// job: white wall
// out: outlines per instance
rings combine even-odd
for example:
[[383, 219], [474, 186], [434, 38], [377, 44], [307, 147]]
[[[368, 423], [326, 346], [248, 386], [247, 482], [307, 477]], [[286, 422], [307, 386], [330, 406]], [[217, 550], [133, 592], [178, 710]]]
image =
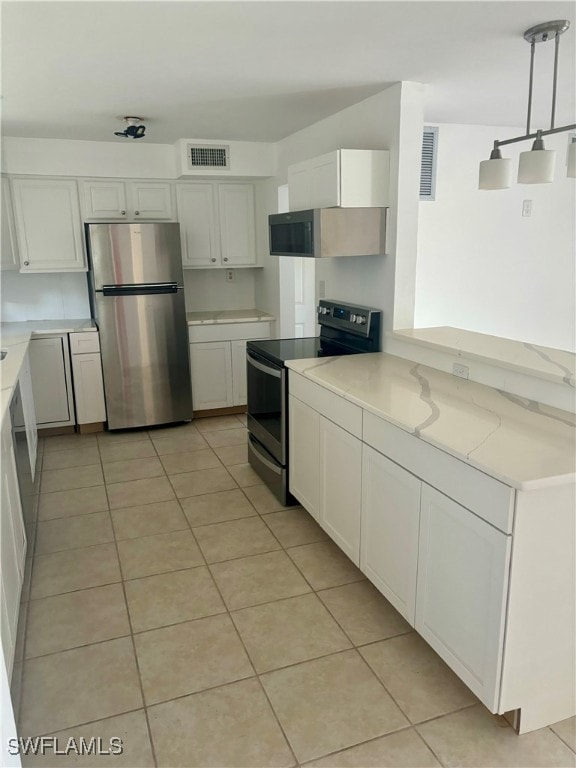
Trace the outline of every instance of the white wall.
[[[417, 83], [397, 83], [382, 92], [289, 136], [278, 144], [278, 172], [267, 198], [269, 212], [276, 212], [278, 186], [286, 182], [288, 165], [340, 148], [367, 149], [389, 149], [391, 156], [391, 178], [388, 238], [388, 254], [384, 256], [335, 259], [316, 262], [317, 283], [322, 279], [326, 285], [326, 297], [378, 307], [384, 310], [386, 327], [390, 328], [411, 323], [413, 317], [416, 252], [416, 235], [418, 224], [418, 187], [423, 118], [423, 87]], [[257, 283], [257, 294], [271, 296], [270, 285], [264, 292]], [[276, 265], [261, 280], [268, 280]], [[273, 257], [263, 256], [269, 263]]]
[[[441, 124], [439, 130], [436, 202], [420, 202], [418, 238], [415, 327], [442, 326], [447, 325], [566, 350], [576, 350], [575, 181], [566, 177], [567, 133], [545, 138], [546, 148], [556, 148], [556, 178], [552, 184], [520, 185], [515, 182], [509, 190], [478, 191], [478, 163], [488, 157], [494, 140], [523, 134], [524, 128]], [[530, 149], [530, 142], [502, 147], [503, 155], [514, 160], [516, 174], [518, 153]], [[522, 217], [522, 200], [532, 200], [532, 217]]]
[[90, 318], [86, 273], [22, 274], [15, 272], [3, 272], [1, 282], [1, 320], [5, 322], [31, 320], [78, 318]]
[[218, 269], [210, 270], [184, 269], [184, 279], [186, 310], [189, 312], [194, 311], [228, 309], [250, 309], [256, 307], [254, 273], [258, 270], [248, 269], [233, 269], [233, 282], [226, 282], [226, 270]]

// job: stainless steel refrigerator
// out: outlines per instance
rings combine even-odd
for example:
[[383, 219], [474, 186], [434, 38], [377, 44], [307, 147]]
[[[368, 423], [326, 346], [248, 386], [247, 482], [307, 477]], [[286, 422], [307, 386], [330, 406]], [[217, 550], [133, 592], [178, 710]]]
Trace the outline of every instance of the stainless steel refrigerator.
[[88, 278], [92, 314], [99, 328], [108, 424], [109, 429], [149, 426], [192, 419], [192, 404], [189, 359], [189, 347], [184, 299], [182, 261], [178, 223], [102, 223], [85, 225], [90, 267]]

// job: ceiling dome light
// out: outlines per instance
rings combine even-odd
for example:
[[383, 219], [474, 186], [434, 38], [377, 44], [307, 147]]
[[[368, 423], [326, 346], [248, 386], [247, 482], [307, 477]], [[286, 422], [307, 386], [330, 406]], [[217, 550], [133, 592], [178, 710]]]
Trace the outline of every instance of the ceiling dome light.
[[489, 160], [480, 161], [479, 176], [479, 189], [487, 190], [504, 189], [511, 187], [512, 179], [512, 161], [509, 159], [503, 159], [501, 152], [496, 146], [491, 152]]
[[139, 139], [144, 137], [146, 129], [145, 125], [142, 124], [143, 118], [127, 116], [122, 119], [128, 124], [124, 131], [117, 131], [113, 133], [116, 136], [135, 139]]

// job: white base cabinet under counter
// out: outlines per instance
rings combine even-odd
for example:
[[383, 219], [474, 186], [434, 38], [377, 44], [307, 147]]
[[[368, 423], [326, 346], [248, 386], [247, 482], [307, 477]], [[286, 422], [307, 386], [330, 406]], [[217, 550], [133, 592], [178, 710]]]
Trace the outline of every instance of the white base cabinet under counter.
[[[289, 370], [289, 422], [291, 443], [289, 489], [320, 525], [492, 713], [511, 713], [520, 734], [572, 717], [576, 709], [576, 579], [575, 483], [568, 477], [526, 489], [513, 487], [398, 427], [302, 375]], [[357, 495], [358, 471], [356, 443], [361, 449], [362, 489]], [[361, 538], [360, 559], [355, 558], [355, 531]], [[331, 503], [324, 505], [323, 498], [332, 483]], [[360, 412], [360, 428], [355, 423], [355, 411]], [[323, 451], [330, 458], [322, 462]]]
[[37, 428], [45, 428], [68, 426], [75, 424], [74, 403], [69, 349], [68, 344], [68, 334], [57, 334], [59, 335], [32, 338], [30, 342], [30, 358], [32, 382]]
[[189, 325], [190, 357], [193, 409], [195, 412], [242, 406], [247, 404], [246, 360], [246, 341], [270, 338], [271, 326], [269, 320], [261, 322], [244, 322], [193, 324]]
[[106, 421], [106, 410], [99, 338], [99, 334], [95, 332], [76, 332], [69, 335], [70, 343], [76, 412], [76, 422], [79, 426], [100, 424]]

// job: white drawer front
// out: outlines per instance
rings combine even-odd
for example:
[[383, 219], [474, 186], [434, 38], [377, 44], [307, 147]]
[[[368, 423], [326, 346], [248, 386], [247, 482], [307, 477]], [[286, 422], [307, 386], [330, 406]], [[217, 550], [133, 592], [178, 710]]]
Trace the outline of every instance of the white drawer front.
[[269, 338], [271, 333], [270, 322], [252, 322], [248, 323], [213, 324], [201, 325], [190, 325], [188, 328], [189, 342], [203, 342], [224, 341], [245, 340]]
[[355, 436], [361, 438], [362, 434], [362, 409], [346, 400], [342, 397], [310, 381], [294, 371], [289, 371], [289, 390], [290, 394], [307, 404], [322, 415]]
[[72, 354], [96, 353], [100, 351], [99, 338], [99, 334], [96, 332], [76, 332], [69, 334], [70, 342], [70, 346]]
[[514, 489], [457, 459], [382, 419], [364, 411], [363, 434], [363, 441], [392, 460], [505, 533], [512, 533], [514, 501], [515, 495]]

